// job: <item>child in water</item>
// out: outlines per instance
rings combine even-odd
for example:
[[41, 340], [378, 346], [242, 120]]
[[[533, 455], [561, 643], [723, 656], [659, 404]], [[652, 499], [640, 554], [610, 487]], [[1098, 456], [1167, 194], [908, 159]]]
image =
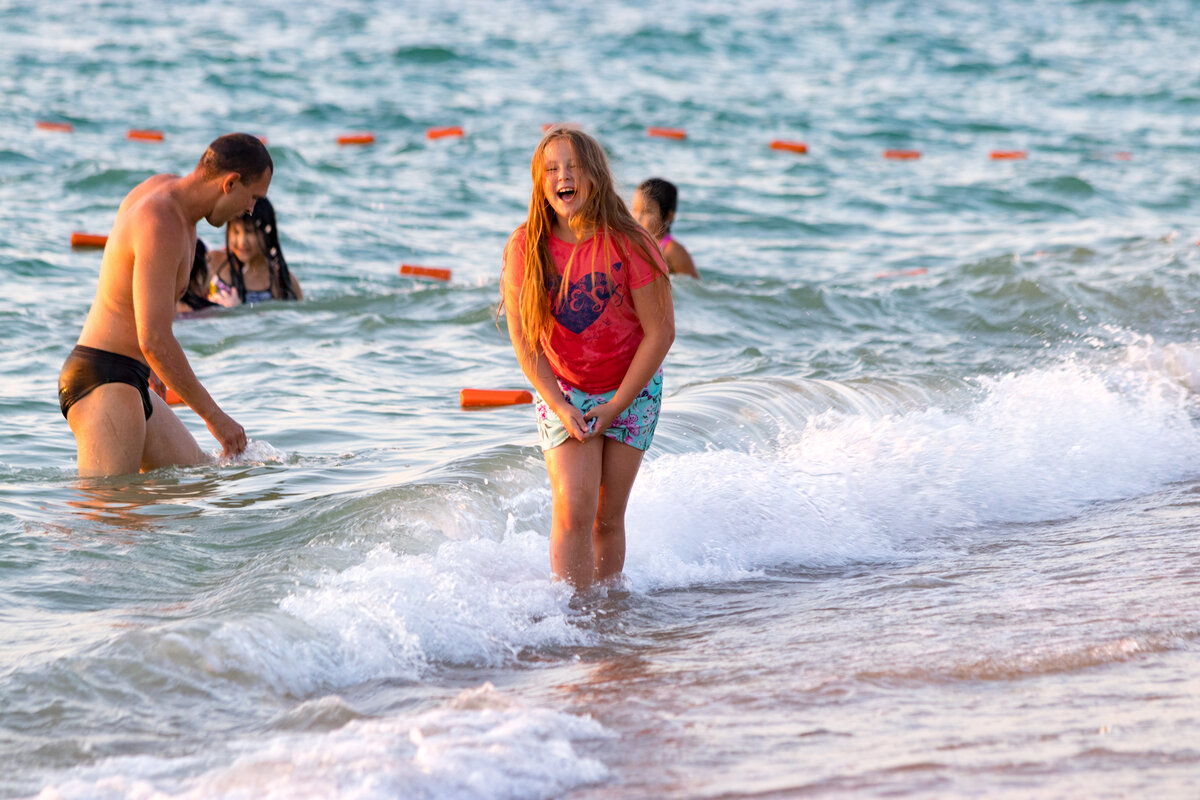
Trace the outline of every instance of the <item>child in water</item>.
[[632, 211], [637, 220], [659, 243], [671, 273], [688, 275], [698, 280], [700, 276], [689, 253], [670, 233], [670, 225], [674, 221], [678, 194], [675, 184], [660, 178], [650, 178], [637, 187], [632, 200]]
[[299, 283], [289, 270], [280, 245], [274, 209], [266, 197], [257, 200], [252, 212], [230, 221], [226, 228], [226, 249], [210, 255], [210, 284], [207, 299], [222, 306], [234, 306], [246, 303], [256, 303], [271, 299], [294, 300], [303, 299]]
[[193, 264], [190, 273], [188, 284], [184, 294], [176, 303], [176, 315], [192, 315], [205, 309], [215, 307], [215, 303], [207, 299], [209, 276], [207, 249], [203, 241], [197, 238], [195, 248]]
[[533, 187], [527, 220], [510, 236], [504, 252], [503, 304], [510, 338], [522, 370], [537, 392], [536, 407], [540, 440], [552, 488], [551, 566], [555, 575], [581, 590], [621, 574], [625, 557], [625, 510], [644, 452], [650, 445], [661, 405], [663, 361], [674, 339], [674, 319], [668, 270], [653, 239], [640, 227], [616, 192], [606, 156], [596, 140], [575, 128], [556, 126], [547, 131], [530, 161]]

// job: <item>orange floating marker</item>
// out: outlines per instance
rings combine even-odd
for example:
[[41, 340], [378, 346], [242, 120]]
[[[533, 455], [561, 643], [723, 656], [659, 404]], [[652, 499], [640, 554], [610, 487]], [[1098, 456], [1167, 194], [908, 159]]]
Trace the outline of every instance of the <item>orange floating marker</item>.
[[73, 132], [73, 124], [62, 122], [42, 121], [40, 120], [35, 123], [35, 127], [40, 130], [58, 132]]
[[478, 408], [528, 404], [533, 402], [532, 394], [528, 391], [520, 390], [490, 390], [465, 388], [460, 391], [460, 405], [464, 408]]
[[151, 389], [162, 398], [169, 405], [180, 405], [184, 403], [183, 399], [172, 389], [159, 381], [151, 381]]
[[72, 232], [70, 239], [70, 243], [72, 247], [81, 248], [96, 248], [103, 249], [106, 245], [107, 239], [107, 235], [92, 234], [79, 232]]
[[451, 278], [451, 270], [446, 268], [435, 268], [406, 264], [401, 264], [399, 272], [402, 275], [429, 278], [448, 282]]
[[884, 151], [883, 156], [885, 159], [896, 160], [915, 160], [921, 158], [921, 152], [916, 150], [889, 149]]
[[448, 126], [446, 127], [438, 127], [428, 128], [426, 132], [426, 137], [431, 140], [450, 137], [461, 137], [465, 134], [463, 128], [459, 126]]
[[801, 154], [807, 154], [808, 150], [807, 144], [802, 142], [781, 140], [772, 140], [769, 145], [770, 149], [782, 151], [786, 151]]
[[127, 132], [127, 137], [129, 140], [150, 141], [164, 141], [164, 135], [161, 131], [145, 129], [132, 129]]
[[687, 138], [686, 133], [683, 129], [666, 127], [648, 127], [646, 130], [647, 135], [653, 137], [666, 138], [678, 140], [683, 140]]
[[876, 279], [883, 279], [903, 277], [914, 277], [926, 274], [929, 268], [915, 268], [913, 269], [890, 272], [881, 272], [876, 275]]
[[372, 133], [366, 132], [361, 133], [339, 135], [336, 140], [338, 145], [367, 145], [375, 143], [375, 137]]
[[1125, 161], [1131, 161], [1133, 157], [1132, 153], [1125, 151], [1121, 151], [1119, 152], [1115, 152], [1112, 157], [1116, 160]]
[[998, 150], [994, 150], [990, 152], [990, 160], [1022, 160], [1027, 158], [1027, 151], [1019, 150], [1008, 151]]

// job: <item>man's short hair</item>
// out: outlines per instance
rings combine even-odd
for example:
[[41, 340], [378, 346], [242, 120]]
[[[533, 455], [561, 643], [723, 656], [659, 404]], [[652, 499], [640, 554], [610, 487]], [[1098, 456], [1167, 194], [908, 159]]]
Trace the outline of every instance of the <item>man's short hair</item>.
[[238, 173], [243, 184], [253, 183], [268, 170], [273, 171], [273, 163], [267, 148], [257, 137], [243, 133], [231, 133], [219, 137], [211, 143], [200, 160], [198, 167], [207, 178], [230, 172]]

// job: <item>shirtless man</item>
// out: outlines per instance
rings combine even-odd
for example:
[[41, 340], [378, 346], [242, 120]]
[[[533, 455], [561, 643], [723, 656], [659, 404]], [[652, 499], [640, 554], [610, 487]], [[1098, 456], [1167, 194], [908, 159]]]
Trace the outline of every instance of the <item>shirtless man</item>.
[[265, 196], [274, 170], [271, 158], [259, 139], [245, 134], [228, 134], [213, 141], [191, 175], [155, 175], [135, 187], [121, 203], [104, 251], [96, 295], [75, 348], [63, 366], [59, 381], [59, 403], [77, 442], [80, 477], [123, 475], [170, 465], [198, 464], [210, 460], [187, 429], [162, 398], [147, 388], [151, 370], [204, 420], [226, 455], [238, 455], [246, 448], [245, 430], [219, 407], [196, 377], [172, 331], [176, 302], [187, 288], [195, 250], [196, 224], [202, 217], [217, 228], [251, 210], [258, 199]]

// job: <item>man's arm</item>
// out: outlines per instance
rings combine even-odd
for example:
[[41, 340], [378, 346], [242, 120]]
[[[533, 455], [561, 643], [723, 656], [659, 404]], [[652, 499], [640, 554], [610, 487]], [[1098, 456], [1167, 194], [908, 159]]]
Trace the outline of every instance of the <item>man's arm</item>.
[[241, 453], [245, 447], [245, 431], [218, 406], [196, 377], [172, 331], [175, 308], [176, 283], [183, 250], [181, 243], [191, 240], [186, 224], [173, 210], [155, 205], [144, 209], [131, 222], [133, 231], [132, 302], [139, 347], [151, 369], [205, 421], [209, 430], [222, 446], [226, 456]]

